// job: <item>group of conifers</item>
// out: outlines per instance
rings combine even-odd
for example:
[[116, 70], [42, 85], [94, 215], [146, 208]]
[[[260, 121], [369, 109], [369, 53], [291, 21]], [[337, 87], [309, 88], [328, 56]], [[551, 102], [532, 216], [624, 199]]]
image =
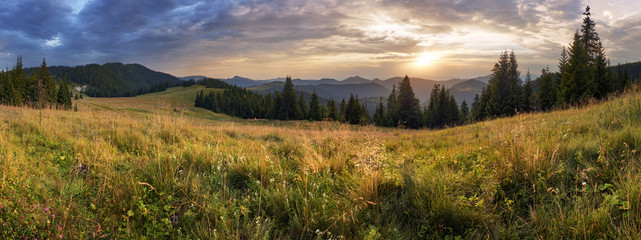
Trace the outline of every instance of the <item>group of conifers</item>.
[[67, 109], [71, 109], [71, 101], [72, 93], [69, 88], [65, 79], [56, 81], [51, 75], [44, 59], [40, 68], [28, 75], [23, 68], [22, 57], [19, 56], [15, 65], [11, 71], [8, 70], [0, 72], [0, 103], [6, 105], [21, 106], [25, 106], [33, 108], [46, 108]]
[[[585, 103], [592, 99], [603, 99], [614, 93], [619, 93], [632, 84], [627, 72], [619, 67], [615, 69], [610, 67], [590, 13], [589, 5], [585, 10], [582, 28], [575, 33], [573, 42], [562, 50], [558, 72], [552, 72], [547, 68], [542, 70], [538, 79], [533, 79], [528, 69], [523, 83], [515, 53], [504, 51], [492, 70], [492, 76], [489, 83], [475, 99], [470, 108], [464, 100], [459, 106], [448, 89], [443, 86], [435, 85], [431, 92], [429, 101], [422, 111], [407, 75], [397, 86], [395, 85], [385, 102], [381, 99], [371, 118], [364, 106], [360, 104], [357, 96], [351, 95], [347, 103], [344, 98], [337, 107], [334, 100], [330, 99], [325, 106], [320, 106], [316, 92], [312, 93], [308, 105], [301, 92], [298, 99], [291, 78], [287, 77], [283, 91], [262, 95], [212, 79], [206, 81], [215, 81], [225, 91], [221, 92], [199, 93], [196, 102], [196, 107], [203, 107], [214, 111], [244, 118], [261, 118], [287, 120], [322, 120], [339, 121], [354, 124], [372, 124], [389, 127], [422, 128], [439, 128], [464, 124], [477, 121], [535, 111], [548, 111]], [[534, 82], [538, 82], [538, 95], [534, 89]]]

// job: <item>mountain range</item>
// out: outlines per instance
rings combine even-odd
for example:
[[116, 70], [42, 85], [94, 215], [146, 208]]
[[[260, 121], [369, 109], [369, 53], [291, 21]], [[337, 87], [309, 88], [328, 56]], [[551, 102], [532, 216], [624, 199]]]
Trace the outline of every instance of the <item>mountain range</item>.
[[[331, 98], [339, 101], [343, 98], [348, 99], [350, 94], [358, 95], [359, 98], [374, 98], [381, 97], [385, 98], [390, 94], [391, 90], [395, 85], [397, 86], [404, 77], [394, 77], [383, 80], [377, 79], [368, 79], [358, 76], [354, 76], [341, 80], [327, 78], [317, 79], [292, 79], [296, 90], [308, 93], [316, 92], [322, 98]], [[438, 84], [452, 90], [451, 91], [459, 104], [464, 100], [470, 105], [475, 95], [480, 93], [489, 80], [491, 76], [485, 76], [472, 79], [453, 79], [441, 81], [419, 78], [409, 78], [416, 96], [423, 105], [429, 100], [429, 95], [434, 85]], [[258, 93], [265, 93], [279, 91], [283, 88], [285, 78], [281, 78], [264, 80], [257, 80], [237, 76], [226, 79], [220, 79], [227, 83], [238, 86], [247, 88]], [[192, 75], [190, 78], [196, 78]]]

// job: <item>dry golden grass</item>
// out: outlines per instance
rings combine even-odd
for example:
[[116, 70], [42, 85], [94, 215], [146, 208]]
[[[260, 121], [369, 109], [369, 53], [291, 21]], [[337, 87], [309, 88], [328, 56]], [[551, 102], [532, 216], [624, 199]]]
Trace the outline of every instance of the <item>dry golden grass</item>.
[[0, 105], [0, 206], [10, 211], [0, 213], [0, 224], [6, 224], [0, 233], [3, 238], [26, 236], [38, 237], [105, 238], [265, 238], [439, 238], [449, 236], [504, 238], [633, 238], [641, 232], [641, 179], [638, 174], [639, 161], [638, 148], [641, 143], [641, 96], [636, 92], [606, 103], [551, 113], [529, 114], [437, 131], [360, 127], [328, 122], [287, 122], [234, 119], [185, 105], [193, 90], [176, 88], [166, 93], [130, 98], [77, 100], [78, 112], [19, 108]]

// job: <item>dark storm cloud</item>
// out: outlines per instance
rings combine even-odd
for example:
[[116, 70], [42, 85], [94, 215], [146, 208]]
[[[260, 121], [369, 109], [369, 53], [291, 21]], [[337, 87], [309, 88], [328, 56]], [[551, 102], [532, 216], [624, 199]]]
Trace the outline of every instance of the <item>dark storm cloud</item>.
[[[354, 31], [348, 32], [338, 22], [347, 17], [331, 9], [338, 4], [315, 1], [227, 1], [163, 0], [91, 0], [77, 14], [63, 1], [35, 1], [12, 1], [4, 4], [0, 12], [1, 27], [0, 32], [0, 52], [39, 56], [38, 52], [48, 53], [54, 56], [64, 55], [68, 58], [62, 64], [81, 64], [87, 61], [107, 61], [143, 56], [153, 59], [157, 55], [165, 55], [169, 52], [184, 52], [200, 46], [202, 42], [215, 42], [222, 39], [233, 39], [235, 43], [248, 43], [265, 44], [310, 39], [320, 39], [339, 34], [353, 35], [359, 33]], [[229, 46], [219, 46], [217, 54], [224, 54], [234, 48]], [[45, 46], [45, 41], [59, 38], [59, 46]]]
[[415, 0], [395, 1], [397, 0], [383, 0], [384, 5], [389, 6], [399, 7], [407, 10], [413, 19], [423, 22], [437, 22], [445, 26], [450, 25], [474, 25], [507, 32], [514, 31], [514, 29], [526, 29], [530, 31], [538, 31], [535, 27], [546, 20], [557, 21], [575, 20], [581, 14], [582, 0], [544, 0], [533, 1], [495, 0], [435, 0], [431, 1]]

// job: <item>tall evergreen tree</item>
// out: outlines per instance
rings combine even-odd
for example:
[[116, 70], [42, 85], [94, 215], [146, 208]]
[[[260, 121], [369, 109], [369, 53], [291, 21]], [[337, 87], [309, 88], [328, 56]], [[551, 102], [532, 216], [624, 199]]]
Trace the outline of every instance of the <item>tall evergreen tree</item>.
[[300, 114], [299, 119], [310, 119], [310, 116], [311, 112], [308, 108], [306, 100], [305, 100], [303, 92], [299, 92], [300, 96], [299, 94], [298, 104], [300, 109]]
[[65, 79], [60, 80], [60, 85], [58, 91], [58, 101], [57, 101], [59, 108], [64, 109], [70, 109], [71, 107], [71, 94]]
[[314, 91], [311, 96], [309, 106], [309, 110], [308, 119], [312, 121], [321, 121], [322, 119], [321, 107], [318, 98], [318, 96], [315, 91]]
[[359, 124], [361, 121], [361, 114], [362, 116], [360, 104], [357, 97], [350, 93], [350, 97], [345, 108], [345, 121], [351, 124]]
[[514, 52], [509, 53], [505, 50], [500, 56], [498, 61], [492, 70], [492, 76], [487, 87], [483, 91], [478, 108], [476, 110], [478, 118], [493, 117], [510, 116], [515, 114], [517, 110], [519, 110], [522, 104], [522, 90], [520, 78], [520, 73], [518, 70], [518, 64]]
[[528, 70], [526, 74], [526, 79], [525, 83], [523, 87], [522, 96], [522, 100], [521, 111], [523, 112], [527, 112], [534, 111], [536, 108], [536, 97], [534, 93], [533, 86], [532, 78], [529, 69]]
[[38, 78], [44, 88], [44, 92], [45, 100], [49, 106], [51, 106], [55, 105], [57, 92], [56, 91], [56, 85], [54, 80], [51, 74], [44, 58], [41, 66], [38, 72]]
[[293, 83], [290, 76], [287, 76], [285, 84], [282, 93], [282, 109], [284, 112], [284, 120], [297, 120], [302, 118], [302, 114], [296, 95]]
[[392, 90], [391, 90], [390, 94], [387, 99], [387, 118], [390, 123], [390, 125], [396, 126], [399, 124], [398, 121], [398, 101], [397, 97], [398, 93], [397, 94], [396, 84], [393, 84]]
[[548, 111], [552, 109], [556, 103], [556, 94], [557, 96], [556, 90], [557, 88], [555, 84], [555, 76], [551, 73], [550, 73], [548, 69], [542, 69], [541, 74], [539, 78], [538, 93], [538, 102], [540, 109], [544, 111]]
[[0, 104], [9, 104], [10, 102], [9, 85], [10, 83], [7, 71], [2, 70], [1, 72], [0, 70]]
[[590, 74], [590, 71], [587, 64], [589, 60], [587, 53], [581, 41], [580, 35], [576, 32], [574, 37], [574, 41], [570, 47], [569, 56], [569, 61], [565, 67], [559, 88], [557, 98], [557, 105], [562, 106], [565, 104], [577, 104], [593, 95], [593, 87]]
[[338, 112], [335, 101], [334, 100], [330, 98], [327, 103], [327, 105], [326, 110], [327, 108], [326, 114], [326, 118], [331, 121], [335, 121], [338, 120]]
[[23, 69], [22, 61], [22, 57], [18, 55], [17, 59], [16, 64], [11, 72], [11, 76], [10, 79], [11, 83], [10, 85], [11, 91], [9, 92], [12, 105], [18, 106], [22, 106], [24, 99], [25, 91], [25, 73]]
[[441, 128], [447, 126], [455, 126], [461, 122], [459, 110], [459, 107], [450, 91], [446, 90], [444, 86], [434, 85], [433, 89], [430, 96], [430, 101], [424, 113], [425, 125], [430, 128]]
[[338, 121], [342, 122], [346, 122], [347, 121], [346, 116], [346, 111], [347, 105], [345, 100], [344, 97], [339, 105], [339, 116]]
[[460, 110], [459, 112], [460, 118], [460, 122], [461, 124], [465, 124], [469, 122], [470, 115], [468, 105], [466, 101], [464, 99], [461, 104]]
[[379, 103], [376, 108], [372, 119], [375, 125], [380, 126], [387, 126], [385, 112], [382, 97], [381, 97], [379, 101]]
[[[479, 121], [483, 119], [484, 117], [481, 116], [481, 105], [480, 98], [478, 94], [476, 94], [474, 100], [472, 104], [471, 113], [471, 121]], [[485, 91], [485, 88], [482, 90]]]
[[417, 128], [421, 127], [421, 119], [419, 101], [415, 96], [408, 76], [406, 76], [399, 85], [397, 104], [398, 104], [397, 117], [402, 126], [409, 128]]

